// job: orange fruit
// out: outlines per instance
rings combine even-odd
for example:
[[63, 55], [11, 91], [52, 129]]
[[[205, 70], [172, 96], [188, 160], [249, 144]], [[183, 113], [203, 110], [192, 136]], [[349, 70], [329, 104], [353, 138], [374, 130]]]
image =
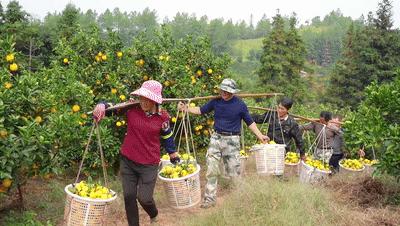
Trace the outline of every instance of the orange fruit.
[[8, 89], [9, 89], [13, 86], [12, 83], [8, 82], [7, 81], [4, 85], [5, 88]]
[[73, 105], [72, 110], [75, 114], [77, 112], [80, 111], [80, 106], [78, 105]]
[[14, 61], [15, 59], [15, 57], [13, 53], [9, 53], [11, 54], [7, 54], [6, 57], [6, 61], [10, 63]]
[[145, 64], [145, 61], [142, 59], [139, 60], [139, 65], [142, 66]]
[[0, 137], [5, 137], [3, 138], [7, 137], [8, 133], [5, 129], [1, 130], [0, 131]]
[[9, 67], [10, 71], [15, 72], [18, 70], [18, 65], [16, 63], [12, 63], [12, 65], [11, 63]]
[[39, 124], [43, 121], [42, 117], [41, 116], [37, 116], [35, 119], [35, 122]]
[[13, 181], [9, 178], [5, 178], [2, 182], [3, 187], [8, 188], [11, 186], [12, 182]]

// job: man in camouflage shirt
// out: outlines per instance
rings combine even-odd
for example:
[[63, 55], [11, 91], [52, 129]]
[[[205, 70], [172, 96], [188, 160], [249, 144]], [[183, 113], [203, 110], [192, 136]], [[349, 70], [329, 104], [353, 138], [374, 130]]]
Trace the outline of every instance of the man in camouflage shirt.
[[249, 114], [246, 104], [240, 99], [234, 95], [239, 91], [236, 87], [236, 82], [231, 79], [224, 79], [220, 86], [220, 97], [210, 101], [201, 107], [190, 107], [180, 102], [178, 106], [180, 110], [185, 110], [193, 114], [199, 115], [214, 112], [214, 133], [211, 135], [210, 142], [206, 157], [207, 161], [207, 181], [203, 203], [201, 205], [202, 208], [208, 208], [214, 206], [216, 202], [217, 184], [217, 180], [219, 173], [219, 162], [223, 159], [227, 175], [232, 178], [237, 178], [240, 173], [240, 145], [241, 119], [245, 122], [252, 132], [256, 135], [258, 139], [264, 143], [270, 139], [260, 132]]

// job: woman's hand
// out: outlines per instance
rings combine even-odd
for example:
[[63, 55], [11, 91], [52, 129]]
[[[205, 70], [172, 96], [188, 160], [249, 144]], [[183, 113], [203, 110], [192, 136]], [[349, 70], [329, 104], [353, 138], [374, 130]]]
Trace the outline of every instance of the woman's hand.
[[103, 117], [104, 119], [105, 113], [105, 104], [101, 103], [99, 104], [97, 104], [93, 111], [93, 119], [98, 123]]
[[182, 102], [179, 102], [178, 105], [178, 110], [181, 111], [186, 111], [187, 109], [187, 105]]

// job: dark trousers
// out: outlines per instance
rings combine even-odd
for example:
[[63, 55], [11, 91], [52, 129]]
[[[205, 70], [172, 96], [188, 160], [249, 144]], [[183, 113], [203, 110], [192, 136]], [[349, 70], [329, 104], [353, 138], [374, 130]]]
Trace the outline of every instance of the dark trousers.
[[329, 165], [333, 168], [335, 172], [338, 172], [339, 170], [339, 161], [343, 158], [344, 154], [342, 153], [340, 154], [332, 154], [332, 155], [329, 161]]
[[156, 180], [157, 179], [158, 165], [144, 165], [136, 163], [130, 160], [123, 156], [121, 156], [120, 165], [120, 170], [122, 178], [122, 182], [125, 206], [129, 226], [139, 226], [139, 215], [137, 201], [138, 200], [140, 204], [150, 217], [151, 218], [157, 217], [158, 213], [153, 196]]

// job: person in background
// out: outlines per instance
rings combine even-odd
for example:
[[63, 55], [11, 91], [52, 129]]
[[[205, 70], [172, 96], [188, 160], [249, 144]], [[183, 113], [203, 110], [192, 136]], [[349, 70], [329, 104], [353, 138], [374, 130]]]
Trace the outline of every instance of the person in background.
[[[129, 109], [124, 109], [120, 111], [111, 114], [126, 114], [127, 122], [127, 131], [120, 152], [120, 168], [126, 213], [129, 226], [139, 226], [139, 216], [137, 200], [149, 216], [152, 223], [157, 221], [158, 210], [154, 200], [153, 195], [157, 177], [160, 158], [160, 146], [163, 145], [169, 154], [172, 163], [179, 161], [176, 151], [171, 129], [169, 125], [170, 116], [167, 112], [158, 108], [162, 101], [162, 86], [158, 81], [150, 80], [143, 83], [142, 86], [130, 94], [139, 97], [139, 104], [135, 105]], [[106, 110], [112, 104], [101, 103], [95, 106], [93, 113], [95, 121], [98, 122], [106, 115]]]
[[206, 157], [207, 161], [207, 183], [206, 185], [204, 199], [201, 205], [202, 208], [208, 208], [216, 205], [217, 181], [219, 173], [219, 163], [221, 159], [224, 161], [225, 168], [228, 176], [232, 178], [237, 178], [240, 173], [240, 143], [241, 123], [242, 119], [250, 129], [257, 137], [261, 142], [265, 143], [270, 139], [261, 133], [252, 119], [244, 102], [234, 95], [239, 92], [235, 81], [231, 79], [224, 79], [220, 85], [220, 97], [210, 101], [201, 107], [190, 107], [183, 103], [179, 103], [178, 108], [183, 111], [198, 115], [214, 112], [214, 131], [210, 138], [210, 142]]
[[289, 115], [289, 111], [293, 105], [293, 101], [285, 96], [284, 98], [280, 100], [278, 106], [277, 111], [268, 111], [261, 115], [255, 114], [251, 115], [254, 121], [258, 124], [265, 123], [269, 123], [267, 135], [270, 139], [274, 141], [278, 144], [286, 144], [286, 151], [290, 151], [292, 140], [294, 140], [296, 147], [300, 154], [301, 159], [305, 160], [305, 155], [304, 144], [301, 131], [298, 124], [293, 117]]
[[328, 163], [332, 155], [333, 151], [332, 147], [334, 138], [339, 132], [339, 128], [333, 125], [327, 126], [329, 121], [332, 119], [332, 112], [322, 111], [320, 114], [320, 118], [318, 123], [316, 122], [312, 122], [308, 124], [304, 125], [300, 125], [300, 131], [312, 131], [319, 137], [314, 155], [314, 158], [322, 161]]
[[329, 121], [328, 126], [331, 127], [335, 127], [339, 128], [338, 132], [334, 135], [332, 146], [333, 152], [329, 162], [330, 167], [334, 170], [331, 170], [335, 173], [339, 172], [339, 162], [344, 156], [344, 146], [343, 129], [341, 128], [342, 116], [338, 115], [334, 115], [331, 121]]

